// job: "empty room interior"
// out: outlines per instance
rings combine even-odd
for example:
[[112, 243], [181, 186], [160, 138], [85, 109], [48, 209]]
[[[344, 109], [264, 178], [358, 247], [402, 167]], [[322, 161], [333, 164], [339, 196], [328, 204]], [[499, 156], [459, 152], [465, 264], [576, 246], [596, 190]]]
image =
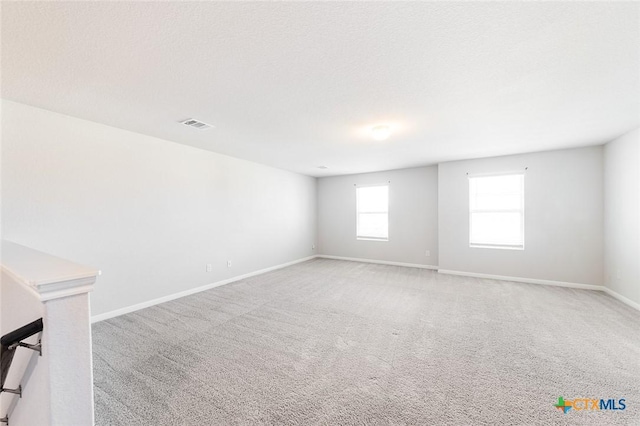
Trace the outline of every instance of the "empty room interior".
[[75, 2], [1, 1], [1, 342], [0, 426], [179, 425], [640, 425], [640, 2]]

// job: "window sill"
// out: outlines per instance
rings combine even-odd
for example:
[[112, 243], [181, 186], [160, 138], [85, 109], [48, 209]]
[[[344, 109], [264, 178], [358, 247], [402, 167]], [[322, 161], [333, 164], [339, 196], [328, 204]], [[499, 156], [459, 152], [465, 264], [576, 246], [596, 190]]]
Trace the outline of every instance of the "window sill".
[[490, 245], [474, 244], [470, 244], [469, 247], [472, 248], [486, 248], [490, 249], [511, 250], [518, 250], [522, 251], [524, 250], [524, 246], [517, 246], [495, 245]]
[[387, 242], [389, 241], [387, 237], [387, 239], [379, 238], [373, 238], [361, 237], [357, 237], [357, 240], [366, 241], [376, 241]]

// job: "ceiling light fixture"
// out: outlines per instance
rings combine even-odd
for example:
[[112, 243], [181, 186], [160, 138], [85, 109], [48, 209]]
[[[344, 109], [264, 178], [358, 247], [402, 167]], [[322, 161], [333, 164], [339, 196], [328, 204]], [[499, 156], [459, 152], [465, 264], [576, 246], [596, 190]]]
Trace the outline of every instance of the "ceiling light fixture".
[[391, 134], [391, 130], [390, 126], [386, 125], [379, 125], [372, 128], [371, 131], [373, 138], [378, 141], [386, 140], [390, 135]]
[[328, 169], [328, 167], [326, 166], [318, 166], [319, 169]]

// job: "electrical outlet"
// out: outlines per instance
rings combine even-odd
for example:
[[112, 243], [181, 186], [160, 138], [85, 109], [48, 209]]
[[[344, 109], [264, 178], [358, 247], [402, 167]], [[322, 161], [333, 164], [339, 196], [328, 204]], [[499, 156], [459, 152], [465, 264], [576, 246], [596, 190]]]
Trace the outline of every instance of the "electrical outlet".
[[616, 272], [616, 279], [619, 279], [617, 280], [621, 279], [621, 274], [620, 269], [617, 269]]
[[208, 263], [206, 265], [206, 272], [212, 272], [212, 264]]
[[430, 257], [430, 250], [426, 250], [425, 255], [426, 257]]
[[312, 250], [315, 250], [315, 246], [316, 247], [314, 243], [312, 246]]
[[227, 267], [231, 267], [232, 265], [232, 263], [229, 259], [227, 262]]

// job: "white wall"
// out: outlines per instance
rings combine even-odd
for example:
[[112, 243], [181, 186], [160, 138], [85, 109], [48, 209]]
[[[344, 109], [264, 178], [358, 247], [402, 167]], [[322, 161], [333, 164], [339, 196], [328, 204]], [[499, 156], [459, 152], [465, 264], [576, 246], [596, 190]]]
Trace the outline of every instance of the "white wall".
[[604, 153], [605, 211], [604, 216], [605, 238], [605, 284], [608, 288], [640, 305], [640, 129], [637, 129], [605, 145]]
[[[93, 316], [250, 272], [312, 255], [316, 226], [316, 179], [151, 137], [3, 100], [2, 123], [3, 238], [62, 257], [100, 268], [103, 275], [91, 298]], [[213, 272], [206, 272], [206, 263], [213, 263]], [[215, 144], [216, 133], [211, 131], [211, 143]], [[227, 269], [226, 260], [232, 260], [232, 267]]]
[[[595, 285], [603, 285], [603, 160], [602, 147], [593, 147], [453, 162], [439, 164], [439, 268], [446, 270]], [[467, 173], [509, 172], [524, 169], [528, 167], [525, 179], [525, 250], [506, 250], [469, 247], [468, 199], [469, 195]]]
[[[415, 168], [372, 173], [322, 178], [318, 180], [318, 221], [319, 253], [327, 255], [427, 265], [438, 265], [438, 238], [437, 205], [438, 183], [437, 166]], [[390, 180], [389, 199], [389, 242], [356, 240], [356, 192], [354, 185], [386, 183]], [[425, 256], [427, 249], [431, 252], [430, 257]]]

